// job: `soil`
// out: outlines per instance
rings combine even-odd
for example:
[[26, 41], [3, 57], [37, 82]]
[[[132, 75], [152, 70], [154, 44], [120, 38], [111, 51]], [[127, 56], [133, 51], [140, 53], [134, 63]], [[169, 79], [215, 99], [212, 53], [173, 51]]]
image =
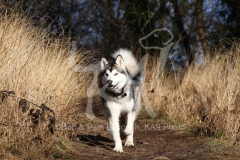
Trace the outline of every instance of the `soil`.
[[168, 123], [160, 118], [152, 119], [144, 115], [140, 115], [136, 121], [134, 133], [134, 147], [127, 147], [123, 146], [123, 153], [117, 153], [113, 151], [114, 143], [111, 135], [108, 129], [107, 123], [101, 110], [97, 107], [94, 111], [96, 118], [79, 126], [76, 134], [72, 136], [73, 143], [77, 143], [75, 150], [77, 152], [68, 153], [70, 159], [111, 159], [115, 160], [118, 159], [122, 160], [135, 159], [141, 160], [150, 159], [158, 160], [179, 159], [197, 159], [201, 160], [206, 159], [240, 159], [240, 147], [239, 143], [233, 143], [228, 141], [224, 141], [219, 139], [196, 136], [193, 135], [185, 125], [175, 125]]

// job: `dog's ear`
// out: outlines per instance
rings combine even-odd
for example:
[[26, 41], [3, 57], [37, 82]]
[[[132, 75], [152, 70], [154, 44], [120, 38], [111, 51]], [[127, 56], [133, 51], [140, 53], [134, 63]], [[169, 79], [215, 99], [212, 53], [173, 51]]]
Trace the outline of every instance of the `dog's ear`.
[[125, 64], [123, 59], [121, 55], [118, 55], [116, 58], [115, 63], [121, 67], [123, 69], [125, 69]]
[[104, 58], [102, 58], [101, 63], [101, 70], [104, 70], [105, 69], [107, 64], [108, 64], [107, 60]]

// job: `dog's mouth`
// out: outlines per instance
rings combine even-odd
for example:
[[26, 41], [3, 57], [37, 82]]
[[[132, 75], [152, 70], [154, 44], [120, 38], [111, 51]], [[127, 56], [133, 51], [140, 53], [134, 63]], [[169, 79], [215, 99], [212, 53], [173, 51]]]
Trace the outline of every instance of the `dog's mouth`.
[[108, 87], [109, 90], [114, 90], [118, 84], [118, 83], [115, 85], [109, 84]]

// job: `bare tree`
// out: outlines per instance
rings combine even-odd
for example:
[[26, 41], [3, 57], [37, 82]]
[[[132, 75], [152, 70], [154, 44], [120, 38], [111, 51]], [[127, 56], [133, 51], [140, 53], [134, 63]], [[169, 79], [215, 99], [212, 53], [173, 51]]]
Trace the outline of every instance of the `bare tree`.
[[193, 61], [193, 54], [191, 52], [189, 39], [189, 35], [184, 28], [184, 22], [182, 16], [180, 12], [180, 5], [178, 4], [178, 0], [173, 0], [174, 14], [175, 15], [174, 18], [173, 18], [178, 28], [182, 38], [183, 38], [183, 45], [185, 49], [186, 54], [188, 58], [188, 65], [192, 65], [191, 64]]
[[197, 34], [198, 32], [199, 39], [201, 43], [204, 54], [205, 55], [209, 55], [210, 53], [207, 43], [206, 38], [206, 31], [204, 26], [203, 11], [203, 0], [197, 0], [196, 3], [196, 16], [197, 24], [196, 22], [197, 26]]

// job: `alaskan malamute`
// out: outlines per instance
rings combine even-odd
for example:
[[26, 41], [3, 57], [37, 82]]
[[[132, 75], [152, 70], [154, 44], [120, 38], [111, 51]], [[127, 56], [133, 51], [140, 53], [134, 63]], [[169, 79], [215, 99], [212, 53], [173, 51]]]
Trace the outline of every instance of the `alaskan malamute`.
[[102, 58], [101, 63], [101, 71], [99, 75], [99, 93], [102, 99], [103, 105], [103, 109], [108, 120], [109, 125], [115, 144], [114, 151], [119, 152], [123, 152], [121, 139], [126, 138], [125, 146], [134, 146], [133, 138], [134, 126], [134, 122], [141, 108], [141, 96], [140, 89], [141, 77], [141, 73], [137, 61], [133, 56], [132, 52], [125, 49], [121, 49], [112, 54], [112, 60], [107, 61], [105, 58]]

